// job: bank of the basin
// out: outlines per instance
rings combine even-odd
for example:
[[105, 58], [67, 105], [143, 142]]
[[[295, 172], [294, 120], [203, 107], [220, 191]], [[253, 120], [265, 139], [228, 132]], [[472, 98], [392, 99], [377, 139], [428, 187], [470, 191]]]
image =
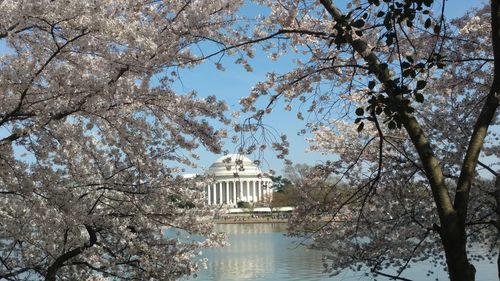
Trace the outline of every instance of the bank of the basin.
[[[354, 281], [373, 280], [369, 273], [364, 271], [358, 272], [344, 271], [339, 275], [331, 277], [323, 272], [322, 253], [318, 251], [309, 249], [301, 244], [304, 240], [285, 236], [287, 224], [283, 223], [241, 223], [239, 224], [217, 224], [217, 230], [227, 233], [230, 245], [223, 248], [208, 249], [204, 251], [203, 255], [200, 259], [207, 258], [207, 268], [201, 268], [196, 277], [192, 276], [182, 279], [192, 281], [248, 281], [252, 280], [271, 281], [325, 281], [329, 280]], [[437, 268], [427, 263], [414, 265], [406, 271], [404, 276], [414, 281], [435, 280], [448, 280], [447, 274], [442, 267]], [[475, 264], [478, 272], [476, 281], [487, 281], [498, 280], [495, 265], [483, 261]], [[377, 276], [377, 280], [383, 281], [389, 279]], [[427, 273], [430, 268], [434, 273], [428, 277]]]
[[274, 223], [280, 224], [287, 223], [290, 215], [279, 215], [273, 216], [269, 215], [265, 216], [253, 215], [231, 215], [229, 216], [222, 216], [213, 220], [217, 224], [257, 224], [255, 223], [262, 224], [276, 224]]

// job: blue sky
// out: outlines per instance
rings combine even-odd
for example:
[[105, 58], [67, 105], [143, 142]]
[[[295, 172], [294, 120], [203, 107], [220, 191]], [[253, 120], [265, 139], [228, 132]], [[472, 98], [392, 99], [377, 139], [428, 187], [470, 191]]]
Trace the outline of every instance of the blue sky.
[[[253, 86], [258, 82], [264, 80], [268, 71], [275, 71], [283, 73], [290, 69], [294, 66], [291, 61], [283, 61], [275, 62], [265, 59], [265, 55], [258, 52], [255, 60], [250, 62], [254, 72], [248, 72], [240, 65], [233, 65], [234, 58], [229, 57], [223, 60], [226, 71], [218, 71], [213, 63], [208, 62], [190, 69], [186, 69], [179, 71], [180, 76], [182, 83], [178, 81], [174, 84], [174, 89], [179, 92], [187, 92], [193, 90], [197, 91], [200, 97], [211, 95], [215, 95], [218, 99], [222, 99], [226, 101], [229, 107], [230, 112], [240, 110], [239, 99], [249, 94]], [[265, 115], [264, 124], [271, 126], [280, 133], [287, 134], [290, 144], [290, 159], [295, 163], [304, 163], [313, 164], [319, 161], [329, 159], [333, 156], [323, 157], [318, 153], [305, 153], [307, 146], [304, 136], [298, 136], [297, 133], [305, 126], [305, 122], [296, 118], [294, 112], [284, 112], [282, 106], [278, 105], [270, 115]], [[263, 165], [263, 170], [272, 169], [278, 172], [282, 171], [283, 161], [276, 158], [275, 153], [269, 150], [265, 152], [264, 157], [267, 163]], [[207, 167], [220, 156], [209, 153], [201, 149], [198, 151], [201, 156], [200, 167]], [[225, 148], [231, 152], [235, 152], [237, 145], [231, 143], [228, 139]], [[269, 101], [263, 97], [262, 102]], [[192, 169], [187, 169], [191, 172], [197, 172]]]
[[[238, 102], [240, 98], [248, 95], [253, 85], [265, 79], [267, 72], [273, 71], [284, 73], [295, 66], [288, 56], [276, 62], [267, 59], [265, 54], [257, 52], [254, 60], [250, 61], [253, 71], [249, 73], [240, 65], [231, 64], [236, 58], [225, 56], [222, 61], [226, 71], [218, 71], [213, 62], [206, 62], [191, 69], [184, 69], [179, 72], [182, 83], [178, 81], [174, 85], [174, 89], [180, 92], [186, 92], [194, 90], [202, 97], [210, 95], [214, 95], [228, 103], [231, 111], [239, 109]], [[277, 106], [272, 114], [266, 116], [265, 123], [272, 126], [281, 133], [287, 134], [290, 144], [290, 152], [289, 159], [296, 163], [316, 164], [322, 161], [336, 159], [335, 155], [324, 155], [314, 152], [306, 152], [308, 145], [305, 139], [311, 137], [310, 133], [299, 137], [297, 133], [304, 128], [305, 122], [296, 118], [296, 112], [286, 112]], [[479, 6], [485, 1], [469, 0], [446, 0], [446, 15], [450, 18], [461, 16], [472, 7]], [[263, 166], [263, 170], [272, 169], [281, 174], [283, 166], [283, 161], [276, 158], [272, 151], [267, 151], [264, 156], [267, 163]], [[220, 156], [199, 149], [201, 157], [200, 167], [207, 167]], [[238, 147], [228, 141], [224, 149], [233, 151]], [[349, 1], [338, 1], [340, 6], [344, 6]], [[188, 172], [196, 172], [200, 170], [187, 168]]]
[[[185, 93], [195, 90], [201, 98], [214, 94], [219, 99], [225, 100], [230, 108], [230, 112], [239, 110], [239, 99], [249, 94], [251, 89], [257, 82], [265, 80], [266, 72], [275, 71], [279, 73], [284, 73], [294, 67], [289, 56], [276, 62], [270, 60], [261, 52], [257, 52], [255, 59], [250, 62], [254, 72], [247, 72], [242, 65], [232, 64], [236, 58], [225, 56], [222, 62], [226, 70], [222, 71], [217, 70], [213, 62], [206, 62], [192, 68], [178, 70], [180, 80], [174, 83], [173, 88], [179, 93]], [[324, 156], [318, 153], [306, 152], [308, 145], [305, 139], [312, 135], [298, 136], [298, 132], [305, 127], [305, 122], [300, 120], [295, 117], [296, 112], [286, 112], [278, 105], [271, 115], [267, 115], [264, 123], [273, 127], [280, 133], [287, 134], [290, 144], [290, 153], [289, 158], [295, 163], [315, 164], [330, 159], [336, 159], [334, 155]], [[446, 5], [447, 16], [451, 18], [459, 16], [471, 7], [479, 5], [485, 1], [447, 0]], [[266, 151], [264, 158], [265, 162], [262, 168], [265, 170], [272, 169], [280, 173], [283, 167], [283, 161], [278, 159], [272, 151]], [[186, 172], [200, 172], [203, 167], [207, 167], [220, 156], [208, 152], [199, 148], [200, 160], [198, 169], [186, 168]], [[238, 146], [227, 140], [224, 149], [234, 153]], [[4, 41], [0, 39], [0, 53], [8, 52]], [[261, 12], [254, 5], [249, 13]], [[345, 6], [346, 1], [338, 1], [340, 7]]]

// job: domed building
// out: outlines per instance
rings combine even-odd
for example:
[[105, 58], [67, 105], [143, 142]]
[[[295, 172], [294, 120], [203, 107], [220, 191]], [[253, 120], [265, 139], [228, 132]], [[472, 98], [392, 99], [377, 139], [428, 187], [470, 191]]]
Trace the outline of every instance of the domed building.
[[206, 174], [214, 177], [215, 182], [205, 188], [208, 202], [209, 205], [220, 205], [224, 204], [234, 206], [240, 201], [256, 203], [257, 202], [269, 202], [272, 197], [272, 180], [264, 175], [260, 169], [254, 162], [243, 155], [239, 154], [230, 154], [219, 158], [207, 169]]

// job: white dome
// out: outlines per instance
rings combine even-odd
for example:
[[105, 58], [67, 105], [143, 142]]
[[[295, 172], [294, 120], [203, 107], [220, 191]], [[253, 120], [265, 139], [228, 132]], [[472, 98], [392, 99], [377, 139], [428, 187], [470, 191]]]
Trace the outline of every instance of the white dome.
[[256, 163], [241, 154], [231, 154], [219, 158], [208, 168], [205, 174], [213, 177], [215, 181], [207, 185], [205, 192], [208, 205], [222, 205], [237, 206], [236, 202], [270, 202], [272, 199], [272, 182], [270, 178], [264, 175]]
[[230, 178], [239, 177], [262, 177], [263, 175], [262, 171], [259, 168], [253, 161], [243, 155], [239, 154], [228, 154], [230, 155], [223, 156], [216, 160], [207, 170], [207, 174], [217, 177], [232, 177]]

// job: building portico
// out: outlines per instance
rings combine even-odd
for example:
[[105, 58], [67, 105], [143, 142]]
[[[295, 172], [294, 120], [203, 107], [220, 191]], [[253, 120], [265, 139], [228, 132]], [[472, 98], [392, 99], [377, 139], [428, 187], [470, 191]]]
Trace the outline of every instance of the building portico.
[[215, 182], [209, 185], [204, 189], [207, 196], [207, 203], [210, 205], [229, 205], [233, 206], [240, 201], [255, 203], [269, 201], [273, 195], [271, 190], [272, 182], [270, 178], [264, 176], [262, 172], [253, 161], [242, 155], [236, 154], [231, 154], [220, 158], [213, 163], [207, 171], [207, 174], [215, 178]]

